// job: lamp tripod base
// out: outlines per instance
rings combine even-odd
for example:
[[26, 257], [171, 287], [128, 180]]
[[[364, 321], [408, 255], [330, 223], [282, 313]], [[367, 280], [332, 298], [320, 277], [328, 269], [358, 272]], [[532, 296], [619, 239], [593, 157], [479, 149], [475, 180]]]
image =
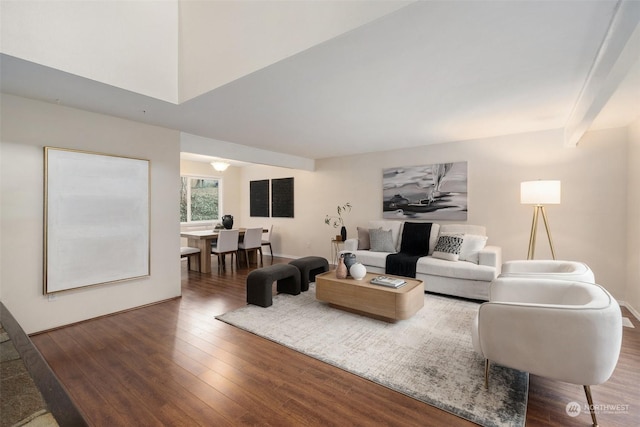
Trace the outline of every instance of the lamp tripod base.
[[555, 252], [550, 231], [545, 209], [543, 205], [535, 205], [530, 236], [527, 259], [530, 260], [534, 259], [535, 247], [536, 242], [537, 226], [540, 212], [542, 215], [551, 251], [552, 257], [555, 261], [556, 257]]

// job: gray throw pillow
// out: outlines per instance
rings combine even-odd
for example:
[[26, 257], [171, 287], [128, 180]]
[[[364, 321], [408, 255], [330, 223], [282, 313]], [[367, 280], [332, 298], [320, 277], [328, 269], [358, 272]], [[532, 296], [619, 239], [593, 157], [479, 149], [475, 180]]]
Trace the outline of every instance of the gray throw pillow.
[[369, 250], [370, 248], [370, 241], [369, 230], [365, 228], [357, 227], [358, 239], [358, 250]]
[[395, 253], [395, 248], [393, 243], [392, 232], [391, 230], [373, 229], [369, 229], [370, 245], [370, 251], [375, 252], [388, 252]]

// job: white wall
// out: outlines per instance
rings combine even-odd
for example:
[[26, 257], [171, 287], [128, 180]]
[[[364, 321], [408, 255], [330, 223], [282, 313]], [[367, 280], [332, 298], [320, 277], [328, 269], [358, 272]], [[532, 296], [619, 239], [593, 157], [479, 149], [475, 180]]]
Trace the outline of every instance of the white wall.
[[[564, 148], [562, 130], [523, 134], [345, 157], [317, 160], [315, 173], [263, 166], [244, 168], [242, 178], [243, 193], [248, 194], [249, 180], [294, 177], [295, 218], [249, 218], [248, 196], [242, 199], [242, 223], [248, 226], [274, 224], [274, 253], [289, 256], [319, 255], [329, 258], [331, 254], [330, 238], [337, 232], [324, 224], [325, 214], [333, 213], [337, 205], [351, 202], [354, 210], [345, 217], [349, 236], [355, 236], [357, 225], [366, 226], [368, 219], [380, 219], [382, 215], [382, 169], [388, 167], [462, 161], [468, 161], [469, 185], [469, 214], [467, 223], [486, 225], [490, 244], [502, 246], [505, 260], [526, 258], [533, 207], [519, 204], [520, 181], [539, 179], [558, 179], [562, 181], [562, 204], [546, 207], [556, 251], [559, 258], [585, 261], [592, 267], [598, 280], [618, 298], [624, 300], [626, 289], [626, 247], [619, 242], [626, 242], [627, 158], [627, 129], [589, 132], [577, 148]], [[551, 258], [543, 228], [541, 223], [535, 258]]]
[[[31, 333], [175, 297], [181, 295], [179, 249], [179, 133], [171, 130], [3, 94], [1, 100], [1, 169], [0, 173], [1, 199], [0, 287], [2, 300], [27, 333]], [[149, 159], [151, 167], [151, 273], [149, 277], [112, 284], [99, 285], [58, 293], [52, 302], [43, 293], [43, 146], [50, 146]]]
[[178, 0], [148, 1], [21, 1], [3, 0], [0, 4], [1, 27], [0, 48], [3, 53], [169, 102], [178, 103]]
[[[243, 195], [240, 208], [240, 224], [245, 227], [259, 227], [268, 228], [273, 224], [272, 248], [275, 255], [296, 258], [311, 255], [319, 255], [329, 258], [330, 250], [330, 236], [337, 234], [335, 231], [329, 232], [329, 228], [323, 224], [324, 216], [322, 210], [331, 196], [332, 192], [330, 186], [325, 185], [319, 172], [315, 172], [260, 165], [242, 167], [240, 190]], [[256, 180], [285, 178], [294, 177], [294, 218], [250, 217], [249, 186], [251, 181]]]
[[627, 293], [626, 297], [628, 306], [632, 307], [636, 316], [640, 318], [640, 118], [629, 127], [628, 180], [628, 211], [627, 240], [628, 246], [627, 275]]

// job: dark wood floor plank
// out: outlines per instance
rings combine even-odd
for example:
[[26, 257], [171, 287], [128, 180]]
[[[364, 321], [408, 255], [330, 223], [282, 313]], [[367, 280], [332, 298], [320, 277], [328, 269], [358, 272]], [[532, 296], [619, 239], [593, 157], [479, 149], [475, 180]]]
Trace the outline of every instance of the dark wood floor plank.
[[[189, 415], [172, 404], [169, 395], [164, 394], [161, 379], [157, 377], [147, 378], [139, 370], [148, 361], [144, 360], [134, 364], [126, 362], [136, 356], [121, 340], [114, 342], [108, 339], [108, 335], [100, 334], [100, 328], [93, 322], [81, 324], [75, 331], [74, 337], [83, 348], [89, 349], [92, 363], [88, 366], [112, 375], [134, 400], [129, 406], [128, 410], [136, 414], [137, 422], [144, 422], [152, 424], [163, 425], [167, 419], [174, 420], [171, 425], [196, 425]], [[100, 383], [93, 383], [97, 387], [106, 380], [102, 378]]]
[[[110, 323], [92, 329], [105, 328], [103, 336], [117, 332], [119, 340], [123, 340], [127, 343], [130, 354], [124, 362], [130, 369], [134, 369], [143, 378], [152, 380], [149, 386], [152, 390], [157, 383], [161, 388], [162, 394], [166, 394], [181, 397], [179, 402], [172, 398], [169, 402], [162, 401], [154, 402], [154, 406], [161, 405], [167, 411], [183, 412], [187, 414], [184, 419], [191, 419], [190, 424], [210, 425], [213, 421], [216, 425], [232, 425], [233, 421], [246, 415], [246, 411], [234, 402], [225, 398], [214, 390], [209, 390], [206, 399], [215, 399], [216, 403], [214, 407], [206, 404], [200, 395], [193, 392], [201, 389], [201, 380], [178, 365], [173, 360], [171, 349], [171, 343], [162, 339], [154, 340], [149, 338], [145, 333], [146, 329], [133, 333], [128, 332], [125, 328], [141, 329], [139, 324], [128, 322], [124, 324], [116, 324], [113, 318], [109, 318]], [[143, 363], [136, 362], [141, 359]], [[187, 397], [193, 395], [192, 399]]]
[[[96, 390], [100, 398], [109, 403], [104, 407], [93, 408], [100, 413], [96, 418], [103, 419], [109, 418], [104, 412], [115, 411], [126, 423], [144, 425], [161, 425], [161, 421], [145, 409], [144, 391], [134, 389], [132, 384], [126, 379], [130, 372], [124, 371], [118, 371], [118, 364], [109, 360], [113, 352], [96, 351], [82, 339], [80, 325], [76, 325], [72, 327], [57, 330], [49, 334], [70, 358], [72, 366], [83, 374], [85, 380]], [[70, 390], [74, 399], [81, 408], [85, 407], [84, 400], [92, 401], [95, 397], [90, 394], [80, 394], [66, 383], [66, 378], [60, 378]], [[108, 360], [102, 364], [95, 356]], [[110, 424], [95, 424], [108, 426]]]
[[[75, 403], [87, 416], [87, 421], [94, 426], [167, 425], [344, 426], [470, 426], [474, 424], [374, 383], [216, 320], [215, 316], [246, 304], [246, 275], [256, 267], [227, 270], [218, 276], [215, 260], [212, 274], [204, 274], [186, 271], [186, 262], [182, 266], [182, 298], [82, 323], [31, 337], [34, 342], [68, 390]], [[596, 404], [629, 404], [629, 413], [598, 414], [601, 426], [640, 426], [640, 339], [640, 329], [625, 329], [620, 362], [610, 382], [592, 388]], [[583, 387], [531, 376], [526, 426], [589, 426], [591, 421], [588, 412], [572, 419], [565, 412], [566, 403], [574, 401], [585, 404]], [[288, 259], [274, 258], [274, 263], [287, 263]], [[265, 264], [270, 264], [270, 257], [265, 256]]]

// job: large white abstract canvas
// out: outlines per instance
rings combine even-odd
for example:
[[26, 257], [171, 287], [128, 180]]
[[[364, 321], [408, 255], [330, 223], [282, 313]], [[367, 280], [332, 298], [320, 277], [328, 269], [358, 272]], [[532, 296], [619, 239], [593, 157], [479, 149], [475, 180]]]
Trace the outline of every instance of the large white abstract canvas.
[[44, 293], [52, 293], [92, 285], [120, 281], [149, 275], [149, 161], [94, 153], [45, 147], [45, 232]]

